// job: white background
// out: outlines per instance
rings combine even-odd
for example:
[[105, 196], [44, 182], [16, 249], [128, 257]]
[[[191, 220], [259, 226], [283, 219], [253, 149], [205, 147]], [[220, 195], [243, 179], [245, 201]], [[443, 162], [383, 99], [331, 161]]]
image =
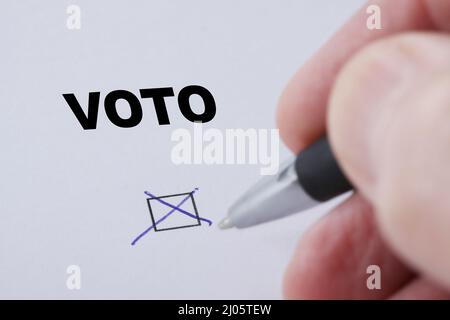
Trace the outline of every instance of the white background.
[[[198, 187], [195, 198], [200, 215], [217, 223], [225, 214], [230, 203], [259, 178], [259, 166], [174, 166], [170, 160], [171, 132], [177, 128], [192, 128], [192, 124], [180, 114], [175, 98], [166, 99], [172, 125], [159, 127], [151, 100], [141, 100], [145, 115], [140, 125], [131, 129], [120, 129], [109, 122], [104, 113], [103, 98], [111, 90], [124, 89], [137, 93], [142, 88], [173, 87], [177, 94], [186, 85], [199, 84], [213, 92], [217, 105], [217, 115], [205, 128], [275, 128], [275, 106], [281, 90], [295, 70], [362, 4], [362, 0], [196, 1], [12, 1], [3, 1], [0, 16], [1, 65], [0, 78], [1, 115], [0, 120], [0, 298], [176, 298], [180, 299], [217, 298], [281, 298], [282, 275], [302, 231], [324, 211], [323, 207], [273, 223], [245, 230], [218, 231], [216, 225], [150, 233], [133, 248], [130, 244], [132, 239], [151, 224], [144, 189], [160, 195], [188, 192]], [[96, 130], [84, 131], [62, 97], [63, 93], [74, 92], [82, 105], [86, 105], [89, 91], [101, 91], [98, 126]], [[72, 264], [80, 265], [82, 273], [82, 290], [72, 292], [66, 288], [66, 267]], [[81, 7], [81, 30], [71, 31], [66, 28], [66, 7], [75, 3]], [[282, 158], [290, 154], [283, 147]]]

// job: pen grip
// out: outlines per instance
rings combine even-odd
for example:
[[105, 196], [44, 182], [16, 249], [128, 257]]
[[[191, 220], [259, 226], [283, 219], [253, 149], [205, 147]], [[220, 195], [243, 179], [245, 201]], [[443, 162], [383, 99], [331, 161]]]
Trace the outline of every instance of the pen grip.
[[326, 136], [321, 138], [301, 152], [296, 158], [295, 167], [300, 185], [301, 185], [307, 194], [317, 201], [323, 202], [329, 200], [354, 188], [344, 175], [332, 152], [330, 145]]

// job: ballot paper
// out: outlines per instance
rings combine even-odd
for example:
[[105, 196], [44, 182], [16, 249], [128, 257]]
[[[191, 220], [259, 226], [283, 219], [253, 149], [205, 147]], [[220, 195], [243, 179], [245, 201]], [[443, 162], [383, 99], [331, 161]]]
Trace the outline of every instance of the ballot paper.
[[[273, 222], [241, 230], [219, 230], [217, 224], [226, 214], [231, 203], [264, 174], [262, 143], [270, 140], [277, 127], [275, 115], [278, 98], [288, 79], [363, 2], [355, 0], [338, 1], [209, 1], [205, 0], [181, 1], [7, 1], [2, 2], [1, 22], [0, 81], [1, 111], [0, 124], [0, 298], [79, 299], [103, 298], [172, 299], [281, 299], [283, 273], [302, 233], [333, 205], [329, 204]], [[253, 160], [239, 158], [239, 145], [228, 161], [227, 130], [251, 130], [259, 139]], [[204, 99], [198, 94], [188, 96], [203, 87], [214, 99], [215, 115], [205, 123], [194, 123], [193, 118], [205, 111]], [[153, 98], [142, 98], [142, 90], [165, 88], [164, 108]], [[192, 154], [188, 155], [179, 150], [182, 134], [191, 137]], [[73, 95], [82, 111], [78, 118], [65, 98], [65, 94]], [[281, 143], [273, 145], [281, 161], [291, 154]], [[205, 150], [213, 138], [218, 141], [213, 150]], [[195, 137], [196, 130], [203, 130], [199, 140]], [[129, 101], [140, 108], [131, 109]], [[84, 120], [91, 128], [83, 128]], [[183, 162], [184, 155], [192, 160]]]

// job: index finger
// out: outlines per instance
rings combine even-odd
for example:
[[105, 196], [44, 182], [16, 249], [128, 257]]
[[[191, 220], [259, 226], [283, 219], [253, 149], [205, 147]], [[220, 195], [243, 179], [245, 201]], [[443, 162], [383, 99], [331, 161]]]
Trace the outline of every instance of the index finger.
[[[381, 38], [398, 33], [411, 30], [443, 30], [450, 31], [450, 1], [442, 0], [375, 0], [365, 5], [302, 67], [296, 73], [289, 83], [281, 96], [278, 108], [278, 125], [280, 129], [280, 134], [286, 144], [293, 152], [297, 153], [303, 148], [324, 134], [325, 129], [327, 104], [331, 88], [339, 71], [355, 52], [369, 43]], [[381, 8], [382, 30], [369, 30], [365, 24], [369, 16], [365, 11], [370, 4], [377, 5]]]

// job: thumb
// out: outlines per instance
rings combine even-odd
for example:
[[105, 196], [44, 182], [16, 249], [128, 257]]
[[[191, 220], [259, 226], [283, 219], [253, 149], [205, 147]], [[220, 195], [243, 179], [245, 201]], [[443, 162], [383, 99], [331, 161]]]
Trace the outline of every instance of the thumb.
[[343, 69], [337, 80], [331, 96], [328, 117], [328, 134], [337, 158], [349, 178], [357, 188], [374, 206], [381, 230], [385, 238], [395, 251], [418, 270], [450, 287], [450, 36], [444, 34], [412, 33], [397, 36], [380, 41], [368, 47], [356, 55]]

